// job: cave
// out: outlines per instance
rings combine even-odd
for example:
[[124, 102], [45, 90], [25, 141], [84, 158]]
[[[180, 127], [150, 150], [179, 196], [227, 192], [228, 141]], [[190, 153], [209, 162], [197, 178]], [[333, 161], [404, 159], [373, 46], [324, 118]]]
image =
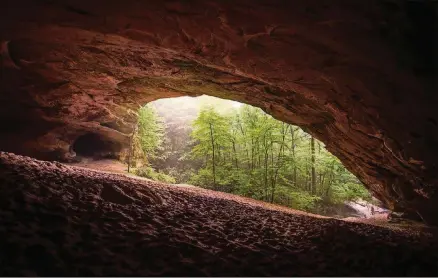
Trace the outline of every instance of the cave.
[[73, 143], [71, 148], [75, 155], [80, 157], [101, 158], [118, 158], [121, 150], [121, 144], [118, 142], [112, 142], [96, 134], [90, 133], [86, 133], [86, 134], [79, 136]]
[[262, 1], [256, 4], [243, 0], [238, 3], [220, 2], [185, 2], [171, 1], [142, 3], [130, 1], [121, 5], [118, 1], [104, 2], [98, 0], [71, 3], [67, 0], [56, 2], [21, 0], [7, 5], [1, 10], [2, 29], [0, 34], [2, 65], [1, 99], [4, 104], [0, 112], [3, 126], [16, 122], [16, 127], [1, 130], [0, 149], [47, 160], [69, 160], [71, 147], [76, 137], [85, 132], [99, 132], [115, 137], [125, 149], [135, 121], [135, 112], [139, 106], [159, 98], [187, 95], [192, 96], [204, 94], [235, 100], [260, 107], [280, 120], [300, 126], [327, 145], [328, 149], [342, 161], [349, 170], [357, 175], [372, 193], [390, 209], [418, 215], [428, 223], [437, 222], [435, 215], [438, 210], [436, 159], [438, 148], [438, 116], [436, 110], [436, 25], [432, 24], [436, 16], [432, 4], [412, 1], [374, 1], [372, 5], [360, 3], [298, 1], [292, 5], [286, 1]]
[[[68, 161], [76, 153], [88, 156], [107, 151], [113, 156], [129, 147], [129, 139], [135, 125], [137, 108], [148, 102], [166, 97], [209, 95], [238, 101], [259, 107], [279, 120], [299, 126], [326, 145], [328, 150], [339, 158], [348, 170], [355, 174], [375, 197], [391, 210], [418, 217], [428, 225], [438, 225], [438, 121], [437, 98], [438, 30], [436, 1], [383, 0], [363, 1], [275, 0], [197, 1], [105, 1], [101, 0], [75, 1], [66, 0], [54, 1], [18, 0], [2, 5], [0, 12], [0, 106], [0, 150], [43, 160]], [[112, 138], [108, 144], [101, 138]], [[97, 148], [90, 151], [89, 145]]]

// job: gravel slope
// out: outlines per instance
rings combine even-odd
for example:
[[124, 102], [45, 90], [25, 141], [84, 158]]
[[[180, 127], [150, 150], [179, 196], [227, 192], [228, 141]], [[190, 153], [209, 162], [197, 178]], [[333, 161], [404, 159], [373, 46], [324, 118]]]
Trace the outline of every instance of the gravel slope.
[[120, 276], [177, 275], [181, 276], [208, 275], [261, 276], [270, 275], [283, 276], [338, 275], [342, 276], [361, 275], [387, 276], [396, 275], [405, 276], [438, 275], [438, 243], [430, 233], [401, 231], [359, 223], [354, 223], [311, 215], [234, 196], [186, 186], [169, 186], [145, 180], [42, 161], [0, 152], [0, 276], [17, 275]]

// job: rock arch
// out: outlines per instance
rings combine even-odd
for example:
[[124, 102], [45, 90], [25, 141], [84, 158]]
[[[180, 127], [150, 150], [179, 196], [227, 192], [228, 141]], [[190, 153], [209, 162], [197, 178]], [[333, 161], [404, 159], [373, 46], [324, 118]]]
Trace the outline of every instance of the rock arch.
[[125, 144], [135, 119], [135, 109], [146, 102], [165, 97], [206, 94], [240, 101], [260, 107], [280, 120], [299, 125], [323, 142], [389, 208], [417, 213], [428, 222], [437, 222], [434, 214], [438, 212], [438, 187], [436, 158], [438, 153], [438, 113], [436, 109], [436, 10], [432, 2], [376, 0], [368, 1], [270, 0], [208, 1], [105, 1], [101, 0], [73, 1], [68, 0], [52, 1], [17, 0], [1, 8], [0, 15], [1, 30], [1, 109], [0, 114], [2, 129], [0, 149], [47, 159], [68, 159], [70, 146], [79, 135], [91, 131], [106, 134]]

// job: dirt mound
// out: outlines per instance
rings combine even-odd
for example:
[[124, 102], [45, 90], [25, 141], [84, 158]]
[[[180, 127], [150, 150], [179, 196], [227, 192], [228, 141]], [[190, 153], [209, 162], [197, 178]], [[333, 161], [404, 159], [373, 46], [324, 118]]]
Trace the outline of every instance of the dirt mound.
[[38, 275], [51, 276], [59, 275], [150, 276], [236, 275], [255, 276], [274, 275], [278, 276], [337, 275], [343, 276], [438, 275], [438, 244], [431, 234], [423, 233], [409, 233], [358, 223], [353, 223], [327, 218], [318, 218], [288, 210], [281, 211], [273, 206], [252, 203], [228, 194], [215, 194], [206, 190], [197, 190], [190, 187], [164, 185], [144, 180], [36, 160], [7, 153], [0, 153], [0, 251], [0, 276]]

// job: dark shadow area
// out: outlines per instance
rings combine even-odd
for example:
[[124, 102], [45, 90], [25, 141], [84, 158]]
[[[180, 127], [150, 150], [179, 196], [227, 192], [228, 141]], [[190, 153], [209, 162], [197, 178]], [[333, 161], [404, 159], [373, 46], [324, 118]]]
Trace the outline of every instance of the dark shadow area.
[[71, 150], [75, 152], [77, 157], [105, 158], [117, 158], [119, 153], [122, 148], [121, 144], [118, 142], [114, 142], [97, 134], [92, 133], [88, 133], [78, 137], [73, 144]]

